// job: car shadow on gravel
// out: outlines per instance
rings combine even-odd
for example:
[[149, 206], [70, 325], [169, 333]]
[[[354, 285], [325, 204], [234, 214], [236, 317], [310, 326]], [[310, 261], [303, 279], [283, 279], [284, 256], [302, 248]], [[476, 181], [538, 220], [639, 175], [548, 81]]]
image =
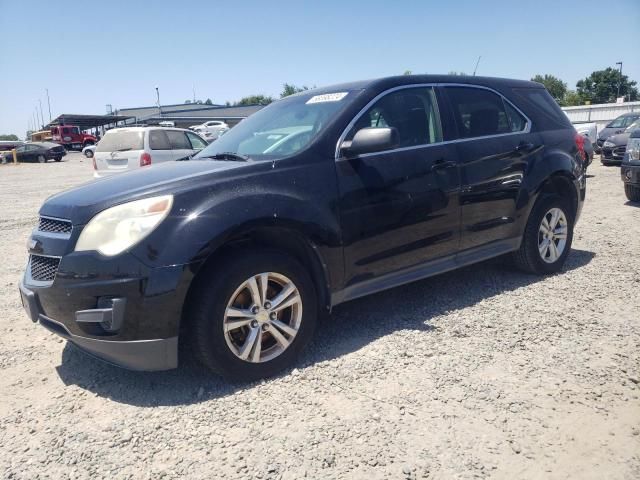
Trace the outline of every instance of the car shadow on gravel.
[[[359, 299], [337, 306], [331, 315], [320, 322], [313, 342], [295, 366], [299, 369], [351, 353], [380, 338], [400, 330], [422, 331], [425, 335], [436, 330], [430, 319], [469, 307], [487, 298], [539, 282], [543, 277], [521, 273], [513, 268], [502, 257]], [[144, 407], [186, 405], [226, 396], [257, 385], [231, 383], [211, 373], [197, 362], [191, 352], [182, 346], [180, 352], [180, 365], [178, 369], [164, 372], [132, 372], [112, 366], [87, 355], [71, 344], [67, 344], [63, 351], [61, 364], [55, 369], [65, 385], [76, 385], [97, 395], [121, 403]], [[592, 252], [574, 249], [565, 264], [564, 272], [586, 266], [596, 254]], [[279, 376], [290, 375], [291, 369]]]

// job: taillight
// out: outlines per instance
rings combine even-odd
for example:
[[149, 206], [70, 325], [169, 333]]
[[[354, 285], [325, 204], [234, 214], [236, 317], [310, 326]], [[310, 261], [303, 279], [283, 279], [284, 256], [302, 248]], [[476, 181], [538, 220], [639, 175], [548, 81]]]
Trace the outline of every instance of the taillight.
[[151, 165], [152, 161], [151, 156], [149, 153], [145, 152], [143, 152], [140, 157], [140, 166], [142, 167]]
[[586, 153], [584, 149], [584, 146], [585, 138], [582, 134], [576, 133], [575, 138], [575, 142], [579, 152], [583, 161], [586, 160]]

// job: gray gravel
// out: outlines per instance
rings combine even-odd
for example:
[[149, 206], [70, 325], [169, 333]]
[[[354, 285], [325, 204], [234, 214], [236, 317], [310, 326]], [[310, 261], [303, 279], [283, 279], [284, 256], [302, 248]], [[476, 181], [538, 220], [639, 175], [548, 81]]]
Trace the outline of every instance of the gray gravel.
[[0, 477], [5, 478], [145, 478], [374, 479], [521, 478], [640, 479], [640, 314], [640, 207], [625, 200], [618, 168], [600, 166], [597, 157], [590, 173], [587, 201], [564, 274], [543, 278], [516, 273], [498, 259], [339, 306], [320, 328], [316, 339], [297, 367], [272, 380], [246, 385], [231, 385], [205, 371], [184, 351], [179, 370], [157, 373], [133, 373], [100, 363], [27, 320], [16, 289], [26, 259], [25, 243], [43, 200], [50, 194], [90, 179], [92, 163], [73, 153], [61, 164], [0, 166], [0, 242], [5, 250], [0, 268]]

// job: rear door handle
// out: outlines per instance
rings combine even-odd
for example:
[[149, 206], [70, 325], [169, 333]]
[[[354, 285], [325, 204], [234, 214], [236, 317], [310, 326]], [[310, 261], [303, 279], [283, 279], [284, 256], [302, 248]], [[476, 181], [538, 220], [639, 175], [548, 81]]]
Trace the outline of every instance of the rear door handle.
[[441, 159], [435, 161], [433, 165], [431, 166], [431, 170], [434, 171], [442, 170], [448, 168], [452, 168], [457, 166], [456, 162], [452, 161], [447, 161], [441, 158]]
[[530, 142], [522, 142], [516, 147], [515, 151], [518, 152], [529, 151], [534, 149], [534, 145]]

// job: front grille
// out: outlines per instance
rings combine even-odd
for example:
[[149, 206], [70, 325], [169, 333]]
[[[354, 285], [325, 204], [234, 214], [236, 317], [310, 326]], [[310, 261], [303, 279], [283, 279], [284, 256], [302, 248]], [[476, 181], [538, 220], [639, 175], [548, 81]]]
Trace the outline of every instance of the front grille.
[[60, 257], [48, 257], [37, 255], [31, 255], [30, 260], [30, 270], [32, 279], [38, 281], [53, 281], [60, 262]]
[[59, 233], [69, 234], [72, 229], [72, 222], [65, 220], [54, 219], [45, 217], [40, 217], [39, 225], [38, 230], [42, 232]]

